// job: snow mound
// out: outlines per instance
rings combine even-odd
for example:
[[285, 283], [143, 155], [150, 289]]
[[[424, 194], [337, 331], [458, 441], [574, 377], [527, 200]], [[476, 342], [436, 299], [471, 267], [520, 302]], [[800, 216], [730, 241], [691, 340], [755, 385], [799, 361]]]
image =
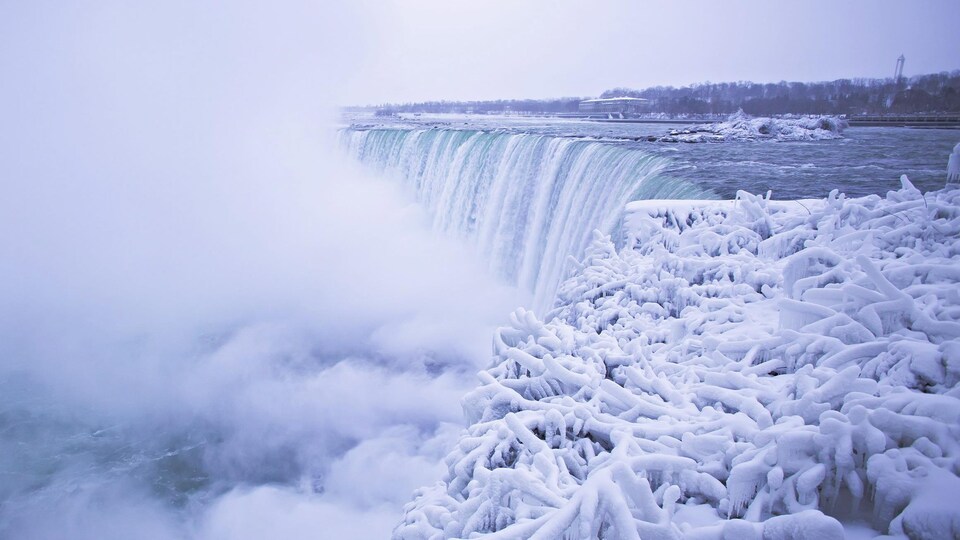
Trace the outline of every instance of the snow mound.
[[710, 124], [689, 126], [679, 130], [674, 130], [657, 140], [661, 142], [683, 142], [687, 143], [766, 140], [779, 141], [811, 141], [837, 139], [842, 138], [842, 132], [847, 126], [846, 121], [838, 117], [826, 116], [788, 116], [779, 118], [751, 117], [740, 110], [723, 122]]
[[777, 202], [740, 192], [735, 202], [643, 201], [629, 205], [622, 249], [598, 233], [575, 274], [562, 285], [555, 308], [544, 320], [520, 308], [494, 338], [494, 365], [480, 374], [482, 384], [463, 400], [470, 425], [446, 460], [445, 480], [417, 491], [394, 538], [650, 538], [843, 538], [842, 521], [865, 516], [876, 530], [916, 538], [957, 538], [960, 532], [958, 460], [960, 443], [960, 190], [921, 194], [903, 177], [903, 188], [887, 195], [848, 200], [834, 191], [825, 201]]

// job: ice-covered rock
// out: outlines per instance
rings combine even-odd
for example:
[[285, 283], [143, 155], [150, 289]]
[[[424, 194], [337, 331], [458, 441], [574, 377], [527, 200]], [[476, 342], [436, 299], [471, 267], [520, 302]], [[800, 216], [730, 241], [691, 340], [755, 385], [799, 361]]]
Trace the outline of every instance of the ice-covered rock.
[[804, 141], [838, 139], [842, 137], [842, 131], [848, 126], [844, 119], [832, 116], [796, 116], [790, 115], [776, 118], [762, 117], [752, 117], [739, 110], [723, 122], [690, 126], [669, 132], [669, 134], [656, 139], [661, 142], [682, 142], [687, 143], [766, 140], [779, 141]]
[[842, 538], [841, 520], [867, 515], [878, 532], [915, 538], [956, 538], [960, 529], [960, 507], [950, 498], [960, 487], [960, 189], [921, 194], [903, 177], [903, 188], [883, 196], [848, 199], [834, 192], [825, 200], [780, 202], [742, 193], [733, 201], [643, 201], [629, 204], [619, 245], [598, 233], [572, 276], [561, 287], [554, 309], [542, 318], [520, 308], [494, 338], [495, 361], [463, 402], [470, 424], [446, 460], [448, 473], [441, 483], [417, 491], [394, 538], [705, 538]]

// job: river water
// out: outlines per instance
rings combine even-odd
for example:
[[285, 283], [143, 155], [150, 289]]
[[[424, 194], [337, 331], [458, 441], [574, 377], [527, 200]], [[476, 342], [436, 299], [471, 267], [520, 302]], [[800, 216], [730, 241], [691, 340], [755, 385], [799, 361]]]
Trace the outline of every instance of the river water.
[[947, 158], [955, 144], [960, 141], [960, 129], [947, 129], [872, 127], [846, 128], [842, 139], [804, 142], [735, 142], [695, 144], [648, 142], [646, 137], [663, 135], [686, 124], [656, 124], [605, 122], [587, 120], [466, 115], [438, 115], [434, 116], [408, 116], [386, 121], [369, 117], [347, 119], [357, 125], [380, 125], [398, 128], [432, 127], [442, 129], [469, 129], [528, 133], [583, 139], [642, 151], [666, 158], [671, 162], [662, 173], [711, 191], [719, 198], [733, 198], [738, 190], [762, 194], [770, 190], [774, 199], [822, 198], [835, 188], [852, 197], [883, 193], [900, 186], [900, 176], [906, 174], [921, 191], [940, 189], [944, 184]]
[[475, 245], [492, 275], [533, 295], [528, 305], [539, 312], [551, 308], [556, 288], [570, 270], [569, 257], [580, 258], [596, 230], [617, 237], [621, 214], [628, 201], [648, 199], [733, 199], [740, 190], [784, 200], [822, 198], [835, 189], [852, 197], [883, 193], [900, 187], [900, 176], [905, 174], [923, 191], [938, 189], [945, 183], [946, 161], [960, 131], [898, 128], [847, 128], [844, 138], [794, 142], [728, 140], [723, 142], [691, 143], [660, 142], [655, 138], [683, 125], [607, 122], [561, 119], [462, 115], [406, 116], [384, 120], [367, 116], [348, 119], [351, 125], [340, 130], [340, 144], [349, 156], [405, 186], [430, 213], [435, 231]]

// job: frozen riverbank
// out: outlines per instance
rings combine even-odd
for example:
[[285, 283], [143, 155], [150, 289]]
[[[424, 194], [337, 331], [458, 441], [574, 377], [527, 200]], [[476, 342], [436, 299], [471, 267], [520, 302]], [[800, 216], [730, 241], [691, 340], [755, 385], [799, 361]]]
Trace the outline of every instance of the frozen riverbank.
[[495, 338], [495, 360], [464, 404], [471, 424], [446, 460], [448, 471], [442, 483], [419, 490], [394, 535], [398, 538], [446, 538], [493, 532], [492, 538], [724, 538], [842, 538], [844, 526], [868, 524], [878, 532], [924, 538], [960, 535], [960, 513], [949, 498], [960, 490], [957, 467], [960, 413], [960, 270], [960, 190], [922, 194], [904, 179], [902, 190], [853, 200], [835, 195], [820, 201], [775, 202], [742, 193], [736, 202], [645, 201], [629, 205], [622, 249], [598, 234], [573, 276], [561, 286], [556, 308], [543, 318], [520, 309]]
[[767, 140], [776, 142], [829, 140], [842, 138], [842, 132], [847, 126], [846, 121], [840, 118], [827, 116], [790, 116], [778, 118], [754, 117], [738, 112], [725, 121], [711, 124], [695, 125], [671, 131], [668, 135], [657, 138], [658, 142], [679, 142], [688, 143]]

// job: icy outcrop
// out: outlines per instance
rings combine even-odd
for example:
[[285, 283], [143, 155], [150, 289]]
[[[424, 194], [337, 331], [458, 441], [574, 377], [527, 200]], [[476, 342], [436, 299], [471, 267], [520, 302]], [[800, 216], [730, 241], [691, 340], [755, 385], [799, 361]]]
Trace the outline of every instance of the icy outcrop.
[[807, 141], [837, 139], [842, 138], [842, 132], [847, 126], [846, 121], [838, 117], [826, 116], [788, 116], [776, 118], [752, 117], [740, 111], [729, 117], [726, 121], [712, 124], [695, 125], [672, 131], [667, 135], [656, 139], [661, 142], [682, 142], [687, 143], [766, 140], [777, 141]]
[[960, 443], [960, 190], [920, 194], [904, 177], [900, 191], [852, 200], [835, 193], [821, 201], [776, 202], [743, 193], [728, 202], [644, 201], [629, 205], [622, 249], [598, 233], [574, 275], [561, 286], [555, 309], [542, 319], [521, 308], [495, 336], [495, 361], [463, 403], [470, 423], [446, 461], [448, 473], [442, 482], [416, 491], [394, 538], [588, 538], [721, 539], [843, 538], [842, 520], [865, 514], [877, 531], [914, 538], [957, 538], [960, 532], [958, 460]]

